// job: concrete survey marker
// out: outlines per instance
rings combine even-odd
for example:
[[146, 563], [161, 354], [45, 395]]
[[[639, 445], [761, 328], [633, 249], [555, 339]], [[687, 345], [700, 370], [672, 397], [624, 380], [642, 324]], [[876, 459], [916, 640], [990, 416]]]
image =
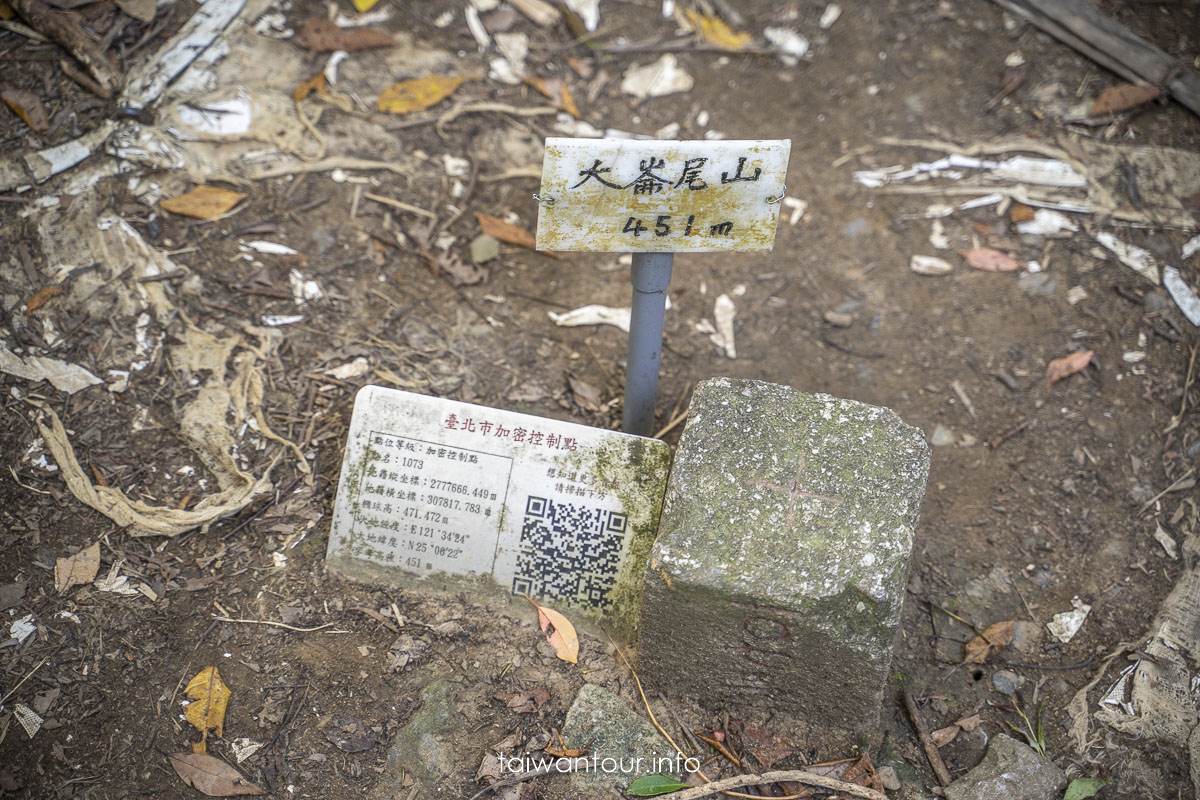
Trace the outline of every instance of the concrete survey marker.
[[643, 568], [654, 539], [670, 458], [669, 447], [660, 441], [581, 425], [368, 385], [357, 395], [342, 468], [327, 553], [327, 564], [333, 571], [358, 580], [455, 590], [485, 582], [556, 605], [602, 616], [627, 633], [637, 616]]
[[767, 712], [781, 710], [797, 713], [824, 735], [840, 731], [856, 735], [874, 730], [899, 620], [912, 544], [929, 465], [929, 448], [921, 432], [887, 409], [762, 382], [716, 378], [697, 385], [673, 466], [657, 538], [646, 573], [646, 589], [639, 631], [639, 672], [644, 682], [678, 688], [691, 695]]
[[537, 248], [565, 251], [650, 252], [758, 251], [772, 249], [790, 150], [790, 140], [704, 141], [666, 141], [547, 138], [540, 191]]

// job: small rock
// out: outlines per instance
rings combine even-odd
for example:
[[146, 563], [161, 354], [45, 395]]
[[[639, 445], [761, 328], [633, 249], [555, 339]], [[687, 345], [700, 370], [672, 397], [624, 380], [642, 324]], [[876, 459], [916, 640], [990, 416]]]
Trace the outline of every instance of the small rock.
[[487, 235], [479, 235], [472, 240], [470, 247], [470, 252], [472, 260], [475, 264], [480, 264], [493, 259], [499, 256], [500, 248], [499, 240], [494, 237]]
[[1030, 294], [1041, 296], [1051, 296], [1057, 287], [1059, 281], [1053, 276], [1044, 272], [1022, 272], [1017, 281], [1021, 289]]
[[847, 328], [851, 326], [853, 322], [853, 315], [830, 310], [824, 313], [824, 318], [827, 323], [836, 327], [843, 328]]
[[1151, 313], [1163, 311], [1169, 307], [1170, 303], [1165, 293], [1160, 290], [1155, 289], [1146, 292], [1143, 298], [1143, 301], [1146, 308]]
[[1042, 627], [1036, 623], [1024, 620], [1016, 620], [1013, 625], [1013, 639], [1009, 647], [1019, 653], [1032, 653], [1042, 640]]
[[930, 437], [930, 444], [934, 446], [948, 446], [956, 443], [956, 436], [952, 430], [938, 423]]
[[1001, 670], [996, 672], [992, 676], [992, 685], [995, 690], [1012, 697], [1021, 687], [1025, 683], [1025, 679], [1015, 672], [1008, 670]]
[[673, 770], [675, 751], [658, 732], [619, 696], [596, 684], [585, 684], [580, 690], [565, 719], [562, 734], [565, 741], [591, 742], [589, 757], [596, 756], [601, 764], [610, 763], [629, 765], [626, 769], [577, 771], [572, 774], [572, 783], [577, 791], [587, 796], [609, 796], [614, 789], [626, 787], [641, 774], [661, 773], [680, 777], [685, 769]]
[[953, 265], [943, 259], [932, 256], [913, 255], [910, 260], [910, 269], [914, 272], [918, 274], [930, 276], [938, 276], [950, 273], [953, 269]]
[[947, 800], [994, 800], [999, 797], [1008, 800], [1047, 800], [1060, 797], [1067, 784], [1067, 777], [1057, 766], [1037, 755], [1031, 748], [1003, 734], [997, 734], [991, 740], [985, 757], [977, 766], [944, 788]]
[[883, 784], [884, 788], [890, 791], [894, 791], [901, 788], [901, 782], [894, 768], [890, 766], [882, 766], [877, 769], [877, 774]]
[[857, 218], [846, 225], [843, 231], [844, 238], [858, 238], [868, 233], [870, 229], [870, 224], [868, 220], [861, 218]]

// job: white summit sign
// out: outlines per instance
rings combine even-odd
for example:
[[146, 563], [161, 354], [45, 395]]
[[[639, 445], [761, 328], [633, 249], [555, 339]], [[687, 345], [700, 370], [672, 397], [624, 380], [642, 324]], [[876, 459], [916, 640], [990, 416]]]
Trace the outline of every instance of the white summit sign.
[[790, 140], [678, 141], [547, 138], [539, 194], [537, 248], [562, 251], [653, 252], [762, 251], [773, 247], [791, 145]]

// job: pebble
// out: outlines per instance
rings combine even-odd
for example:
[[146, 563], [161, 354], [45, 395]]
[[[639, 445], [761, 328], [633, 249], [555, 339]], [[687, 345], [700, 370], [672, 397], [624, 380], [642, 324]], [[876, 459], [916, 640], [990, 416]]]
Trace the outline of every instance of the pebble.
[[836, 327], [843, 328], [847, 328], [851, 326], [853, 322], [853, 315], [831, 310], [824, 313], [824, 318], [827, 323]]
[[948, 446], [954, 444], [956, 438], [954, 432], [950, 429], [938, 423], [930, 437], [930, 443], [934, 446]]
[[895, 791], [901, 789], [901, 783], [895, 769], [890, 766], [880, 766], [876, 772], [885, 789], [891, 791]]
[[500, 243], [496, 238], [488, 235], [481, 235], [474, 238], [470, 246], [470, 250], [472, 261], [476, 264], [481, 264], [497, 257], [500, 252]]
[[870, 229], [870, 224], [867, 219], [857, 218], [846, 225], [843, 231], [843, 236], [847, 238], [858, 238], [868, 233]]
[[1001, 670], [996, 672], [992, 676], [992, 685], [995, 690], [1012, 697], [1025, 683], [1025, 679], [1021, 676], [1014, 672], [1009, 670]]

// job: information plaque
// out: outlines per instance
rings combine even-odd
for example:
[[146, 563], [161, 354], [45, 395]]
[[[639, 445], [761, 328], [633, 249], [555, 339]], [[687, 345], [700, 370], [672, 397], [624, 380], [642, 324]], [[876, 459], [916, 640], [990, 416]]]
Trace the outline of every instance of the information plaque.
[[601, 616], [625, 630], [636, 615], [647, 554], [653, 543], [670, 460], [669, 448], [661, 441], [546, 418], [368, 385], [358, 393], [348, 436], [327, 551], [328, 568], [349, 578], [395, 585], [459, 590], [488, 581], [516, 594]]

